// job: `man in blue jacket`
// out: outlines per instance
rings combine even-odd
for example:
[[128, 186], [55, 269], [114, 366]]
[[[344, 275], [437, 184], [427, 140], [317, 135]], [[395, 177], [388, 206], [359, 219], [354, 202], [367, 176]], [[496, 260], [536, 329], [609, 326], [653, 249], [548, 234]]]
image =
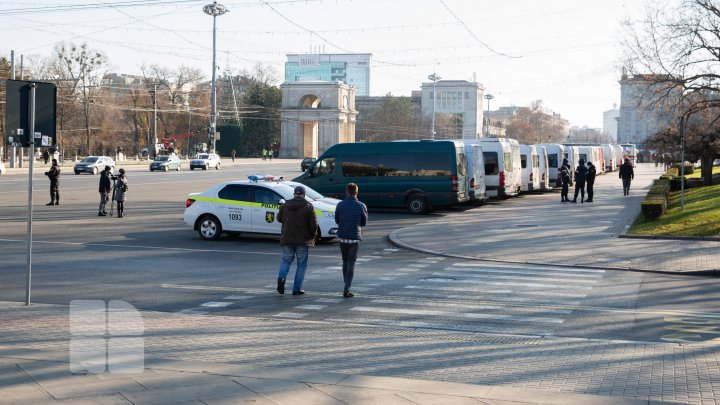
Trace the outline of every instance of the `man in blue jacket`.
[[357, 257], [359, 243], [362, 239], [362, 232], [361, 227], [366, 225], [368, 216], [367, 206], [357, 199], [358, 191], [358, 186], [354, 183], [349, 183], [346, 187], [346, 198], [337, 205], [335, 215], [335, 222], [339, 225], [337, 234], [340, 241], [340, 247], [343, 263], [342, 267], [343, 271], [344, 287], [343, 297], [347, 298], [355, 296], [350, 290], [354, 272], [354, 268]]

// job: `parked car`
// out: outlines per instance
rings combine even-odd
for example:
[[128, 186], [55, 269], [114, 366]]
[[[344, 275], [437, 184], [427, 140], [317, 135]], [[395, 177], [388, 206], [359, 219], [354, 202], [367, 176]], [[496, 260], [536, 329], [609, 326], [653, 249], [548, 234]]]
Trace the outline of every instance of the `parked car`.
[[219, 171], [221, 163], [219, 155], [212, 153], [201, 153], [195, 158], [190, 161], [190, 170], [194, 170], [196, 168], [200, 168], [204, 170], [207, 170], [212, 167]]
[[[204, 240], [216, 240], [223, 232], [232, 235], [237, 235], [241, 233], [280, 235], [281, 225], [276, 219], [280, 206], [287, 200], [293, 199], [295, 186], [287, 182], [264, 176], [249, 176], [255, 180], [223, 182], [201, 193], [192, 193], [187, 196], [184, 218], [184, 225], [193, 227]], [[306, 199], [311, 202], [315, 209], [319, 228], [317, 237], [321, 240], [333, 240], [337, 233], [337, 225], [334, 220], [335, 204], [312, 199], [306, 195]], [[319, 195], [318, 193], [304, 185], [307, 194]]]
[[88, 172], [86, 173], [96, 174], [99, 172], [104, 170], [105, 166], [115, 167], [115, 163], [113, 159], [109, 157], [105, 156], [89, 156], [74, 165], [74, 172], [77, 176], [82, 172]]
[[165, 171], [173, 170], [180, 171], [182, 162], [177, 156], [173, 155], [159, 155], [151, 162], [150, 167], [150, 171], [160, 170]]
[[300, 166], [301, 170], [301, 171], [305, 172], [306, 170], [310, 168], [310, 166], [314, 163], [315, 159], [311, 157], [305, 157], [301, 162]]

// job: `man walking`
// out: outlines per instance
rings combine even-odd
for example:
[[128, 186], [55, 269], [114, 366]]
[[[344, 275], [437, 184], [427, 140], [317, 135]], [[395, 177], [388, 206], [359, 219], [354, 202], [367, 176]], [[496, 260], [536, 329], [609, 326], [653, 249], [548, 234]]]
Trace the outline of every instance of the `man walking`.
[[281, 231], [282, 261], [280, 265], [277, 283], [277, 292], [284, 295], [286, 278], [293, 260], [297, 258], [297, 266], [295, 274], [292, 295], [301, 295], [305, 293], [302, 287], [308, 259], [309, 247], [314, 246], [316, 234], [318, 230], [317, 219], [312, 204], [305, 197], [306, 190], [302, 185], [294, 188], [294, 198], [282, 204], [278, 213], [277, 220], [282, 224]]
[[594, 188], [593, 190], [596, 173], [596, 169], [592, 162], [587, 162], [588, 170], [586, 177], [587, 193], [588, 199], [584, 201], [589, 203], [593, 202]]
[[56, 159], [52, 159], [52, 165], [49, 171], [45, 172], [45, 175], [49, 177], [50, 183], [50, 191], [51, 201], [47, 204], [45, 204], [49, 206], [54, 205], [59, 205], [59, 176], [61, 171]]
[[588, 170], [585, 164], [584, 159], [580, 159], [578, 166], [575, 171], [575, 188], [574, 199], [570, 202], [577, 203], [577, 199], [579, 192], [581, 195], [581, 203], [585, 202], [584, 201], [585, 193], [585, 185], [586, 175]]
[[338, 225], [338, 237], [340, 241], [340, 247], [343, 263], [342, 267], [343, 273], [344, 286], [343, 297], [348, 298], [355, 296], [350, 290], [354, 274], [354, 268], [357, 257], [359, 243], [362, 239], [362, 232], [361, 227], [365, 226], [367, 222], [368, 214], [366, 205], [357, 199], [358, 191], [358, 186], [354, 183], [349, 183], [346, 187], [346, 198], [338, 204], [335, 213], [335, 221]]
[[100, 200], [99, 207], [98, 216], [106, 216], [107, 214], [105, 207], [107, 202], [108, 202], [112, 186], [111, 177], [111, 170], [112, 170], [110, 166], [105, 166], [105, 168], [100, 174], [99, 186]]
[[634, 171], [632, 166], [628, 158], [626, 158], [620, 168], [619, 172], [619, 176], [622, 180], [623, 186], [623, 191], [625, 196], [629, 195], [629, 190], [631, 182], [634, 178]]
[[237, 151], [233, 148], [231, 152], [231, 157], [233, 163], [235, 160], [236, 152]]

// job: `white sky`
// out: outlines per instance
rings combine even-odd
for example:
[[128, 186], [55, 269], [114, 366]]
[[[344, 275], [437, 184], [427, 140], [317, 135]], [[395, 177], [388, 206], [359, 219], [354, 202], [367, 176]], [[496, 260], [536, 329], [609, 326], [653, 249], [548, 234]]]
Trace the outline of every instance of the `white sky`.
[[[570, 120], [572, 125], [602, 128], [602, 113], [620, 102], [619, 77], [619, 29], [622, 18], [640, 16], [642, 0], [251, 0], [221, 1], [231, 12], [217, 18], [217, 46], [220, 71], [250, 69], [259, 62], [276, 68], [279, 84], [284, 76], [285, 53], [308, 53], [313, 49], [331, 53], [372, 53], [371, 78], [371, 95], [410, 95], [435, 70], [444, 79], [478, 80], [492, 96], [491, 111], [503, 106], [525, 106], [540, 98], [546, 107]], [[0, 55], [9, 56], [11, 48], [17, 54], [50, 56], [56, 42], [88, 43], [90, 47], [105, 53], [116, 73], [138, 74], [141, 63], [157, 64], [171, 68], [187, 65], [201, 68], [209, 79], [212, 68], [212, 18], [201, 11], [210, 1], [176, 0], [106, 0], [102, 1], [4, 0], [0, 4]], [[46, 12], [47, 7], [92, 7], [92, 9]]]

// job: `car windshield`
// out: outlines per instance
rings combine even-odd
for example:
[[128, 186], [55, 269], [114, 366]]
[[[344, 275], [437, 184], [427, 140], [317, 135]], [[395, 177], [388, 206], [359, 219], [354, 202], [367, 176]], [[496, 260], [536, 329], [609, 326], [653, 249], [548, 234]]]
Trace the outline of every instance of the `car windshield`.
[[156, 157], [155, 161], [166, 161], [170, 158], [167, 156], [160, 156]]
[[300, 183], [294, 182], [287, 182], [288, 185], [294, 189], [294, 187], [298, 186], [302, 186], [305, 188], [306, 192], [306, 197], [308, 197], [313, 200], [318, 200], [324, 198], [324, 196], [318, 192]]
[[200, 154], [202, 155], [198, 155], [198, 159], [208, 159], [209, 157], [209, 155], [207, 154]]
[[284, 184], [280, 184], [273, 188], [274, 192], [275, 191], [282, 196], [285, 200], [289, 200], [293, 198], [294, 196], [294, 186], [292, 186], [288, 184], [282, 183]]
[[82, 162], [89, 163], [93, 163], [97, 161], [98, 159], [98, 157], [86, 157], [86, 158], [82, 160]]

